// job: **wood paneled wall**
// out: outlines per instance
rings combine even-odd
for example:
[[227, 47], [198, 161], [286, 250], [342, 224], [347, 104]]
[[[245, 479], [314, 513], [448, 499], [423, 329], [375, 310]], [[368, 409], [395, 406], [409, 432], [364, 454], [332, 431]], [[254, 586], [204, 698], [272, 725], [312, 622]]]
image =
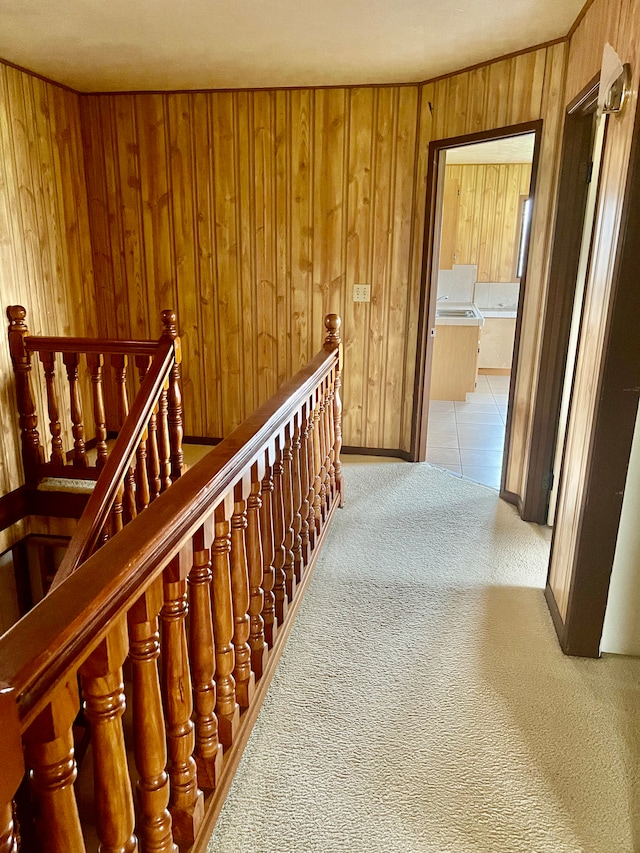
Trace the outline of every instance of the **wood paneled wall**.
[[[0, 291], [3, 329], [0, 335], [0, 404], [3, 414], [0, 435], [0, 495], [18, 487], [23, 481], [13, 375], [7, 343], [5, 309], [10, 304], [25, 304], [29, 328], [34, 334], [97, 335], [97, 329], [86, 189], [83, 166], [78, 96], [0, 62]], [[46, 402], [39, 400], [39, 411], [46, 413]], [[40, 432], [47, 433], [46, 418]], [[60, 399], [65, 400], [61, 384]]]
[[[526, 163], [505, 164], [451, 164], [446, 166], [443, 215], [443, 234], [440, 267], [450, 269], [452, 263], [478, 265], [477, 280], [481, 282], [516, 282], [515, 272], [520, 231], [521, 198], [529, 194], [531, 165]], [[447, 222], [455, 223], [455, 234], [452, 241], [453, 252], [451, 257], [444, 258], [444, 245], [452, 245], [445, 238], [444, 229]], [[453, 203], [457, 211], [449, 213], [447, 208]], [[456, 190], [447, 192], [450, 185]]]
[[[224, 436], [320, 348], [323, 315], [332, 310], [342, 314], [346, 356], [344, 433], [347, 444], [400, 447], [404, 358], [406, 350], [409, 283], [413, 278], [411, 245], [415, 155], [419, 91], [417, 86], [378, 88], [83, 97], [82, 110], [97, 289], [103, 335], [152, 334], [161, 308], [175, 307], [184, 344], [184, 390], [187, 434]], [[351, 299], [353, 283], [371, 283], [371, 304], [354, 304]]]
[[632, 75], [631, 96], [623, 112], [609, 117], [603, 157], [600, 192], [596, 213], [591, 263], [586, 288], [575, 373], [572, 404], [569, 418], [550, 569], [549, 582], [562, 619], [566, 617], [573, 576], [577, 538], [580, 534], [580, 516], [585, 490], [585, 471], [598, 393], [598, 380], [604, 355], [603, 344], [608, 318], [616, 252], [640, 79], [638, 40], [640, 36], [640, 9], [637, 0], [596, 0], [573, 36], [570, 48], [566, 102], [570, 101], [599, 69], [604, 45], [609, 40], [623, 61], [631, 63]]
[[[184, 379], [187, 434], [223, 436], [264, 399], [319, 346], [323, 314], [330, 309], [342, 314], [345, 345], [344, 436], [347, 445], [410, 450], [428, 146], [430, 140], [548, 117], [558, 109], [555, 92], [564, 71], [564, 45], [555, 45], [422, 86], [179, 94], [83, 95], [81, 108], [101, 333], [110, 335], [153, 334], [159, 309], [174, 306], [185, 345]], [[371, 303], [352, 303], [354, 283], [371, 283]], [[544, 152], [547, 171], [554, 174], [556, 146], [550, 141]], [[196, 403], [207, 396], [207, 411]]]
[[[431, 139], [446, 139], [542, 119], [544, 123], [533, 215], [526, 288], [522, 316], [522, 325], [512, 421], [513, 426], [506, 489], [520, 496], [525, 482], [528, 440], [541, 332], [549, 253], [549, 245], [562, 120], [567, 43], [560, 43], [426, 84], [422, 88], [422, 103], [416, 179], [415, 235], [421, 234], [424, 223], [428, 146]], [[412, 405], [419, 306], [417, 288], [410, 307], [408, 341], [414, 352], [407, 351], [405, 382], [405, 405]], [[417, 238], [413, 243], [421, 251], [421, 242]]]

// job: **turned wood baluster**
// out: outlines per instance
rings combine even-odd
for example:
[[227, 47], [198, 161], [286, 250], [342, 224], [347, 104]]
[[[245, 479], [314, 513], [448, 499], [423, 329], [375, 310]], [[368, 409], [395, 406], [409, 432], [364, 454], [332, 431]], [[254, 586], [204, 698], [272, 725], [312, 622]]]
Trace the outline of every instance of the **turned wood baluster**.
[[332, 406], [331, 375], [325, 379], [325, 385], [324, 398], [325, 402], [324, 409], [324, 440], [325, 444], [324, 453], [325, 483], [325, 492], [326, 496], [325, 507], [325, 514], [331, 505], [331, 440], [330, 413]]
[[218, 735], [218, 724], [216, 713], [215, 653], [211, 596], [212, 570], [211, 552], [214, 536], [214, 520], [211, 516], [193, 536], [193, 565], [188, 577], [189, 597], [189, 649], [192, 672], [195, 711], [194, 716], [196, 735], [195, 757], [197, 766], [199, 787], [206, 789], [215, 789], [222, 769], [222, 748]]
[[303, 567], [302, 530], [302, 517], [301, 513], [302, 497], [301, 474], [301, 431], [300, 427], [301, 413], [299, 412], [294, 415], [294, 427], [291, 445], [292, 455], [292, 487], [293, 509], [293, 521], [294, 541], [293, 545], [294, 569], [296, 581], [300, 582], [302, 578]]
[[113, 505], [110, 512], [110, 535], [113, 536], [123, 529], [124, 524], [123, 517], [124, 486], [120, 485], [116, 492], [116, 494]]
[[8, 335], [10, 353], [15, 375], [17, 404], [21, 433], [22, 453], [26, 484], [34, 484], [38, 483], [38, 467], [44, 460], [44, 452], [40, 442], [37, 427], [37, 419], [31, 384], [31, 359], [25, 345], [25, 339], [29, 334], [25, 322], [26, 312], [23, 306], [9, 306], [7, 310], [7, 316], [10, 322]]
[[[138, 512], [147, 508], [150, 502], [150, 489], [147, 466], [147, 448], [148, 432], [146, 428], [142, 434], [136, 452], [135, 480], [136, 486], [136, 504]], [[151, 358], [144, 356], [136, 356], [136, 364], [139, 374], [141, 384], [151, 364]]]
[[257, 679], [261, 678], [267, 659], [268, 648], [265, 638], [265, 624], [262, 615], [265, 599], [263, 588], [263, 549], [261, 535], [261, 522], [260, 515], [262, 506], [261, 491], [261, 479], [265, 467], [263, 458], [252, 466], [251, 475], [251, 490], [247, 503], [247, 520], [246, 543], [249, 578], [249, 589], [250, 601], [249, 606], [250, 628], [249, 644], [251, 651], [251, 665]]
[[115, 620], [109, 633], [80, 668], [85, 714], [91, 726], [94, 768], [94, 798], [97, 817], [97, 830], [101, 853], [127, 853], [138, 850], [138, 843], [134, 831], [135, 822], [133, 797], [127, 762], [122, 719], [126, 707], [122, 667], [128, 652], [128, 639], [125, 615]]
[[24, 738], [26, 763], [29, 768], [30, 783], [36, 803], [36, 828], [41, 849], [47, 853], [84, 853], [85, 849], [73, 785], [77, 775], [73, 741], [72, 726], [79, 709], [77, 681], [75, 677], [56, 687], [47, 704], [26, 732]]
[[86, 358], [91, 374], [93, 397], [93, 405], [97, 453], [96, 466], [99, 470], [104, 466], [108, 454], [106, 441], [107, 437], [105, 406], [103, 388], [103, 377], [104, 355], [96, 353], [89, 353]]
[[319, 437], [320, 483], [320, 519], [322, 524], [326, 517], [326, 510], [328, 501], [327, 490], [327, 485], [328, 475], [326, 467], [327, 449], [327, 440], [325, 427], [326, 423], [325, 419], [326, 405], [326, 384], [324, 381], [319, 388], [319, 400], [318, 415]]
[[333, 450], [335, 438], [333, 427], [334, 392], [333, 381], [333, 372], [329, 376], [327, 382], [326, 424], [327, 446], [327, 457], [326, 461], [327, 473], [327, 489], [329, 498], [328, 505], [331, 506], [335, 492], [336, 481], [335, 478], [335, 468], [333, 458]]
[[162, 492], [169, 488], [172, 482], [171, 475], [170, 447], [168, 417], [168, 380], [166, 380], [162, 391], [159, 398], [157, 421], [160, 476], [160, 489]]
[[53, 464], [61, 466], [65, 464], [65, 456], [63, 451], [61, 433], [61, 424], [59, 418], [59, 407], [55, 382], [55, 352], [40, 352], [40, 360], [43, 366], [45, 377], [49, 419], [49, 426], [51, 437], [51, 455], [50, 460]]
[[234, 488], [234, 510], [231, 521], [231, 577], [234, 624], [233, 642], [235, 651], [235, 664], [233, 674], [236, 684], [236, 698], [241, 708], [248, 707], [255, 691], [255, 675], [251, 668], [251, 651], [248, 641], [250, 633], [250, 618], [248, 614], [250, 597], [249, 592], [249, 583], [245, 536], [247, 528], [246, 500], [250, 490], [250, 479], [247, 474]]
[[181, 350], [180, 339], [177, 334], [176, 324], [177, 318], [175, 312], [165, 309], [162, 313], [163, 332], [162, 337], [172, 339], [174, 343], [174, 362], [170, 372], [168, 395], [168, 419], [170, 446], [171, 478], [173, 482], [181, 476], [184, 466], [182, 445], [183, 433], [183, 419], [182, 398], [180, 385], [181, 371]]
[[192, 843], [204, 816], [204, 794], [198, 787], [196, 762], [193, 756], [195, 745], [195, 732], [192, 720], [193, 706], [192, 686], [186, 634], [187, 602], [187, 577], [192, 567], [192, 548], [189, 542], [169, 564], [163, 573], [164, 605], [161, 611], [162, 629], [162, 686], [167, 730], [168, 752], [168, 770], [171, 782], [171, 792], [169, 810], [172, 816], [174, 840]]
[[0, 729], [2, 733], [2, 772], [0, 776], [0, 853], [18, 853], [18, 840], [14, 818], [12, 801], [24, 774], [24, 762], [18, 709], [14, 691], [0, 684]]
[[274, 542], [274, 558], [273, 562], [274, 570], [274, 591], [277, 620], [279, 625], [283, 625], [288, 609], [288, 601], [285, 570], [287, 554], [285, 542], [286, 531], [285, 524], [283, 469], [281, 445], [282, 438], [278, 436], [275, 441], [275, 458], [272, 468], [274, 487], [272, 502]]
[[157, 420], [159, 408], [157, 403], [150, 417], [148, 427], [148, 439], [147, 443], [148, 459], [147, 463], [148, 469], [148, 476], [150, 492], [149, 498], [151, 503], [157, 498], [160, 493], [162, 484], [160, 474], [161, 470], [158, 443], [158, 429]]
[[309, 512], [308, 519], [310, 543], [311, 551], [315, 548], [318, 532], [316, 516], [316, 476], [315, 457], [316, 429], [314, 405], [315, 401], [315, 393], [308, 401], [308, 416], [307, 459], [309, 490], [308, 494]]
[[162, 579], [158, 577], [127, 613], [129, 633], [132, 685], [132, 703], [135, 762], [139, 775], [136, 785], [136, 796], [138, 807], [137, 829], [142, 853], [178, 853], [177, 845], [173, 844], [172, 821], [168, 808], [170, 794], [169, 779], [165, 769], [167, 761], [166, 735], [157, 662], [160, 653], [158, 616], [163, 604]]
[[277, 618], [275, 610], [275, 597], [273, 591], [275, 581], [274, 556], [273, 505], [272, 507], [274, 485], [269, 457], [270, 452], [268, 449], [265, 453], [265, 470], [261, 485], [260, 531], [263, 554], [263, 575], [262, 588], [264, 595], [264, 603], [262, 613], [264, 623], [265, 637], [269, 647], [273, 646], [277, 632]]
[[232, 673], [235, 665], [235, 653], [232, 641], [234, 630], [234, 617], [232, 599], [230, 562], [229, 556], [231, 548], [230, 525], [229, 520], [233, 510], [233, 495], [228, 494], [215, 511], [215, 537], [212, 548], [212, 570], [213, 574], [212, 595], [216, 669], [215, 677], [217, 690], [216, 709], [218, 719], [220, 741], [226, 747], [231, 745], [235, 737], [239, 723], [239, 706], [236, 700], [235, 680]]
[[[115, 377], [117, 392], [119, 426], [122, 427], [129, 413], [129, 407], [127, 389], [127, 376], [128, 358], [126, 354], [114, 354], [111, 358], [112, 366], [115, 372]], [[124, 485], [123, 506], [124, 522], [127, 523], [137, 516], [135, 489], [135, 475], [133, 466], [129, 466], [124, 477]]]
[[288, 600], [292, 601], [295, 594], [296, 583], [294, 550], [295, 544], [294, 517], [293, 492], [293, 458], [291, 436], [291, 429], [288, 424], [285, 430], [285, 439], [282, 451], [284, 523], [285, 535], [285, 562], [284, 567], [286, 588]]
[[338, 361], [336, 366], [333, 387], [333, 440], [332, 461], [335, 471], [335, 481], [339, 496], [339, 506], [344, 506], [344, 495], [342, 465], [340, 458], [340, 454], [342, 446], [342, 425], [341, 378], [343, 354], [343, 348], [340, 336], [341, 318], [336, 314], [329, 314], [325, 319], [325, 326], [328, 333], [324, 343], [324, 348], [329, 350], [338, 347]]
[[88, 467], [88, 462], [85, 450], [84, 431], [79, 374], [80, 355], [76, 353], [63, 353], [63, 361], [65, 365], [69, 384], [70, 402], [70, 411], [72, 423], [72, 433], [74, 438], [73, 467], [83, 469]]
[[301, 506], [300, 504], [301, 527], [300, 531], [301, 539], [302, 558], [305, 565], [309, 562], [311, 550], [309, 520], [310, 511], [309, 496], [309, 483], [308, 444], [309, 434], [308, 401], [303, 407], [300, 417], [300, 444], [299, 459]]
[[321, 531], [322, 519], [322, 485], [323, 479], [321, 441], [321, 388], [318, 391], [318, 398], [315, 403], [313, 414], [314, 425], [313, 436], [313, 447], [314, 483], [313, 490], [314, 494], [313, 505], [316, 531], [318, 535]]

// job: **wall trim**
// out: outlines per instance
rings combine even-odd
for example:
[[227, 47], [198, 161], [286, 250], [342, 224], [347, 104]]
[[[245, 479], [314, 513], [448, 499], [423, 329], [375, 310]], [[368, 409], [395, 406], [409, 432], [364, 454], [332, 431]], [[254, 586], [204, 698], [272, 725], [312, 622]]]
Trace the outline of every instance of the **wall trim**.
[[83, 93], [55, 80], [23, 66], [17, 64], [5, 59], [0, 58], [0, 64], [11, 68], [34, 77], [43, 81], [44, 82], [64, 90], [72, 94], [77, 95], [83, 94]]
[[408, 462], [413, 461], [409, 452], [398, 449], [380, 448], [373, 448], [353, 446], [343, 446], [341, 449], [341, 454], [348, 455], [381, 456], [385, 457], [398, 458]]
[[595, 0], [587, 0], [575, 20], [567, 35], [567, 39], [570, 40], [574, 35], [583, 20], [591, 7], [594, 4]]

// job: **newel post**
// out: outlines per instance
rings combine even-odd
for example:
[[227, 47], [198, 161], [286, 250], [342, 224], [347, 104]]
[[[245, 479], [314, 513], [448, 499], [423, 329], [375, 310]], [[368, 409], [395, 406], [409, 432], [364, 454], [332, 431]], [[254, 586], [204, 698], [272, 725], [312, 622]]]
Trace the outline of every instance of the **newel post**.
[[163, 310], [162, 315], [163, 330], [162, 337], [171, 339], [174, 344], [174, 361], [169, 377], [168, 400], [168, 419], [170, 450], [171, 478], [173, 482], [180, 477], [183, 471], [183, 452], [182, 448], [183, 430], [183, 415], [181, 385], [181, 345], [176, 326], [177, 316], [173, 310]]
[[333, 413], [335, 441], [333, 452], [333, 461], [335, 470], [336, 486], [339, 496], [339, 507], [344, 506], [344, 494], [342, 468], [340, 453], [342, 445], [342, 404], [340, 390], [342, 384], [341, 377], [343, 358], [343, 346], [339, 331], [341, 326], [341, 318], [336, 314], [328, 314], [325, 318], [325, 327], [328, 333], [324, 343], [324, 350], [331, 350], [338, 347], [338, 359], [335, 370], [334, 380]]
[[22, 453], [26, 484], [35, 484], [38, 480], [38, 465], [44, 461], [43, 449], [40, 443], [37, 427], [37, 419], [31, 384], [31, 357], [26, 347], [25, 339], [30, 334], [25, 322], [26, 312], [24, 306], [16, 305], [7, 307], [7, 317], [9, 321], [8, 337], [10, 353], [16, 380], [16, 394], [22, 445]]

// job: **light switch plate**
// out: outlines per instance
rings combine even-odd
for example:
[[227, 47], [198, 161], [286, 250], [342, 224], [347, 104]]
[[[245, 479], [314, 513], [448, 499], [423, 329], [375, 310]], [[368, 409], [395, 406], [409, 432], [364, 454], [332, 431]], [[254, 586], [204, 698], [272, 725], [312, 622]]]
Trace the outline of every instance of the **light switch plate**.
[[370, 302], [370, 284], [354, 284], [353, 295], [353, 302]]

